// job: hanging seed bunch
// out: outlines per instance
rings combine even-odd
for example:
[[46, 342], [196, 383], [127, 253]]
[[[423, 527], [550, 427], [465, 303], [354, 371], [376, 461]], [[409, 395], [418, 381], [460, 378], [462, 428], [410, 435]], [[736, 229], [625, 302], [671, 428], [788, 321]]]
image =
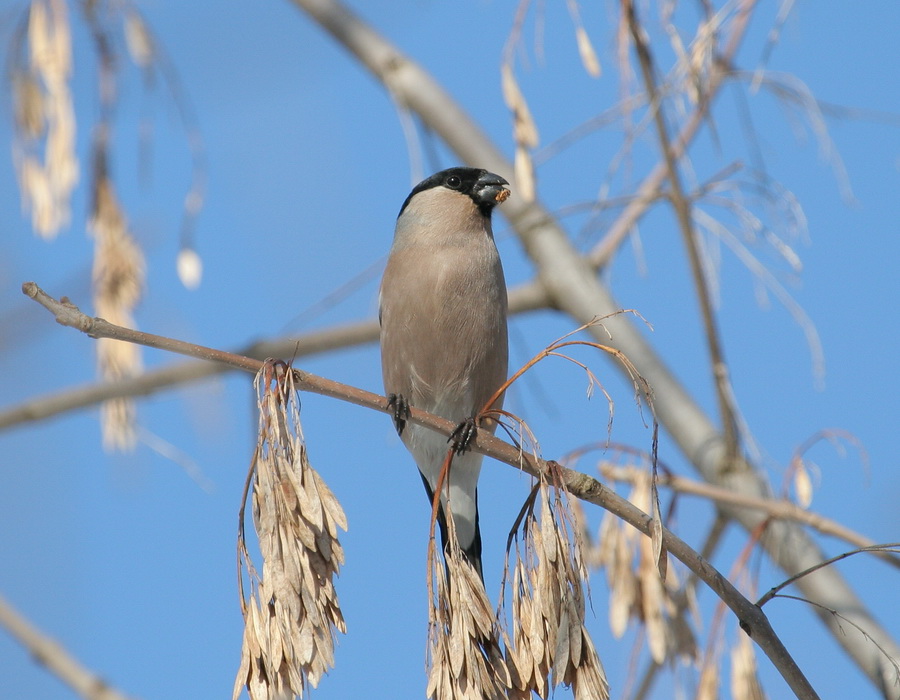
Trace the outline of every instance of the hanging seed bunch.
[[316, 687], [324, 674], [334, 665], [335, 634], [347, 631], [333, 583], [345, 556], [337, 537], [338, 528], [347, 530], [346, 516], [332, 492], [309, 463], [299, 418], [299, 399], [293, 384], [293, 372], [283, 364], [268, 362], [255, 379], [260, 417], [258, 443], [251, 467], [253, 516], [263, 561], [261, 578], [250, 560], [243, 535], [243, 507], [241, 513], [240, 558], [250, 580], [251, 591], [246, 600], [240, 583], [245, 626], [240, 665], [235, 684], [234, 699], [245, 686], [252, 700], [270, 700], [302, 696], [308, 685]]
[[739, 630], [734, 644], [731, 650], [731, 681], [730, 685], [732, 698], [736, 700], [766, 700], [767, 696], [758, 677], [756, 659], [756, 651], [750, 637]]
[[[644, 535], [607, 512], [601, 524], [598, 549], [591, 562], [605, 568], [610, 591], [609, 615], [611, 631], [618, 639], [624, 634], [631, 619], [635, 619], [645, 626], [647, 642], [652, 658], [659, 664], [676, 657], [695, 659], [697, 652], [695, 637], [677, 601], [679, 585], [674, 571], [669, 567], [659, 565], [660, 560], [652, 539]], [[628, 500], [646, 512], [651, 512], [653, 497], [651, 475], [644, 474], [636, 480]], [[687, 607], [697, 608], [692, 604], [693, 588], [687, 594]]]
[[483, 584], [477, 572], [465, 558], [460, 550], [452, 517], [447, 517], [448, 541], [443, 564], [432, 539], [429, 549], [429, 639], [427, 696], [435, 700], [505, 700], [510, 684], [510, 677], [501, 650], [495, 617]]
[[[76, 123], [73, 99], [70, 87], [73, 67], [71, 31], [66, 2], [62, 0], [32, 0], [28, 7], [27, 20], [13, 36], [10, 69], [15, 116], [16, 135], [13, 152], [24, 210], [30, 212], [34, 232], [47, 240], [52, 239], [71, 221], [71, 197], [79, 179], [79, 165], [76, 153]], [[108, 172], [105, 143], [95, 138], [92, 183], [92, 197], [88, 228], [96, 243], [93, 270], [93, 293], [95, 314], [117, 325], [134, 327], [133, 313], [142, 293], [145, 272], [143, 256], [129, 230]], [[101, 405], [101, 424], [104, 448], [111, 450], [130, 450], [136, 441], [134, 401], [120, 398], [106, 401]], [[142, 366], [139, 346], [102, 337], [97, 343], [97, 360], [100, 376], [107, 381], [118, 381], [140, 373]]]
[[516, 559], [512, 575], [512, 641], [507, 640], [507, 654], [513, 687], [509, 698], [528, 700], [533, 692], [544, 698], [561, 683], [571, 687], [577, 700], [606, 700], [609, 696], [609, 687], [601, 661], [584, 624], [587, 572], [581, 553], [581, 541], [575, 529], [565, 496], [542, 480], [535, 495], [539, 500], [539, 518], [535, 512], [533, 496], [522, 521], [522, 541], [516, 545]]
[[32, 226], [36, 234], [51, 240], [61, 229], [69, 224], [71, 195], [79, 177], [79, 166], [75, 150], [76, 122], [70, 83], [72, 72], [71, 34], [65, 0], [31, 0], [28, 11], [28, 19], [13, 39], [13, 52], [10, 72], [14, 102], [16, 134], [13, 153], [21, 192], [23, 208], [31, 213]]
[[[142, 296], [145, 276], [144, 256], [129, 229], [112, 182], [104, 167], [97, 170], [94, 190], [92, 211], [88, 226], [95, 240], [95, 252], [92, 276], [95, 314], [112, 323], [132, 328], [136, 327], [133, 313]], [[101, 407], [101, 424], [104, 447], [110, 450], [131, 450], [136, 443], [135, 424], [136, 409], [133, 399], [122, 398], [105, 401]], [[142, 368], [140, 345], [102, 337], [97, 342], [97, 357], [99, 374], [107, 381], [118, 381], [139, 374]]]

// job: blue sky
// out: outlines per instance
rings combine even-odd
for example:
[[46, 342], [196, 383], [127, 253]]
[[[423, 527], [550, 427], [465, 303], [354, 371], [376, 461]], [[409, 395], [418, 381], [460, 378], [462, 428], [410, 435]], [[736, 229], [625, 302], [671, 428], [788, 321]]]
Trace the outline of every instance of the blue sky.
[[[113, 169], [130, 222], [148, 257], [147, 292], [137, 316], [141, 329], [229, 350], [256, 339], [375, 316], [377, 275], [335, 307], [299, 325], [299, 313], [382, 259], [390, 244], [394, 218], [411, 185], [409, 157], [395, 108], [381, 87], [289, 3], [182, 3], [154, 0], [140, 5], [189, 94], [208, 153], [208, 197], [195, 231], [206, 274], [199, 291], [185, 291], [175, 274], [180, 206], [190, 179], [188, 150], [175, 107], [163, 90], [145, 94], [136, 70], [123, 68]], [[241, 626], [235, 574], [235, 521], [256, 427], [250, 376], [228, 376], [156, 395], [140, 402], [140, 425], [190, 456], [212, 487], [205, 491], [177, 464], [142, 445], [130, 456], [103, 453], [95, 408], [0, 433], [4, 485], [0, 492], [0, 592], [40, 627], [124, 692], [140, 697], [228, 697], [239, 658]], [[809, 455], [822, 472], [812, 508], [882, 542], [900, 540], [900, 483], [893, 442], [900, 382], [895, 366], [900, 160], [900, 128], [877, 120], [827, 119], [854, 194], [850, 201], [813, 137], [772, 97], [732, 86], [717, 100], [717, 142], [703, 137], [693, 149], [696, 181], [704, 182], [731, 163], [757, 164], [738, 111], [748, 105], [767, 172], [796, 195], [808, 219], [808, 235], [793, 242], [804, 264], [799, 276], [759, 249], [814, 323], [824, 348], [827, 373], [819, 387], [802, 330], [776, 300], [760, 305], [754, 279], [724, 247], [719, 271], [721, 331], [739, 405], [776, 487], [795, 448], [820, 429], [848, 430], [866, 447], [867, 467], [853, 447], [842, 453], [820, 444]], [[302, 419], [312, 461], [344, 504], [351, 527], [343, 539], [348, 558], [337, 587], [350, 632], [340, 640], [336, 668], [314, 693], [316, 698], [421, 697], [425, 683], [427, 506], [413, 465], [384, 416], [316, 396], [304, 396]], [[18, 291], [26, 279], [89, 309], [91, 250], [84, 228], [87, 188], [76, 191], [72, 226], [51, 244], [33, 237], [20, 208], [11, 159], [0, 160], [0, 206], [2, 210], [0, 407], [94, 380], [93, 341], [58, 325]], [[823, 102], [900, 115], [896, 78], [900, 6], [884, 1], [864, 4], [797, 2], [768, 68], [797, 74]], [[499, 88], [499, 64], [515, 7], [495, 0], [460, 3], [378, 1], [355, 3], [365, 17], [444, 83], [509, 156], [512, 130]], [[640, 223], [642, 251], [627, 243], [605, 274], [621, 306], [638, 309], [653, 325], [651, 340], [707, 411], [716, 409], [680, 236], [663, 210]], [[562, 4], [547, 3], [542, 59], [529, 29], [518, 74], [546, 145], [619, 99], [611, 3], [581, 8], [606, 72], [596, 81], [580, 67], [570, 20]], [[530, 421], [548, 458], [606, 437], [606, 403], [585, 398], [583, 377], [562, 363], [545, 365], [511, 394], [507, 406]], [[875, 697], [875, 693], [800, 603], [774, 600], [766, 611], [816, 688], [829, 697]], [[613, 126], [564, 151], [538, 170], [541, 197], [552, 211], [595, 198], [624, 133]], [[486, 462], [480, 492], [488, 592], [496, 600], [506, 534], [528, 490], [528, 480], [501, 466]], [[0, 633], [1, 697], [68, 698], [74, 696]], [[839, 566], [894, 636], [900, 636], [895, 571], [859, 557]], [[380, 392], [378, 349], [367, 347], [301, 361], [303, 369]], [[622, 691], [635, 637], [613, 641], [607, 624], [606, 589], [597, 575], [591, 628], [616, 696]], [[97, 111], [94, 64], [84, 24], [75, 17], [76, 101], [82, 164]], [[541, 311], [511, 321], [513, 367], [573, 327], [567, 318]], [[612, 440], [645, 449], [650, 441], [625, 386], [603, 358], [589, 358], [617, 401]], [[501, 218], [494, 226], [510, 285], [528, 281], [534, 272]], [[698, 499], [680, 500], [675, 530], [697, 547], [712, 510]], [[777, 5], [763, 2], [738, 61], [743, 68], [755, 68]], [[138, 177], [138, 119], [149, 108], [154, 123], [150, 182]], [[615, 213], [591, 227], [583, 215], [563, 219], [571, 234], [586, 250]], [[746, 539], [735, 527], [714, 563], [727, 573]], [[645, 140], [631, 162], [633, 182], [657, 161], [655, 146]], [[6, 46], [24, 4], [6, 2], [0, 12], [0, 36]], [[659, 456], [679, 474], [692, 470], [664, 436]], [[771, 698], [789, 692], [764, 658], [760, 670]], [[781, 581], [781, 573], [762, 561], [758, 574], [762, 591]], [[3, 97], [0, 143], [11, 142], [10, 102]], [[437, 145], [432, 170], [458, 162]], [[146, 366], [164, 366], [174, 358], [148, 349]], [[654, 697], [672, 697], [672, 676], [662, 676]], [[847, 546], [823, 539], [825, 551], [836, 554]], [[709, 624], [712, 596], [700, 598]]]

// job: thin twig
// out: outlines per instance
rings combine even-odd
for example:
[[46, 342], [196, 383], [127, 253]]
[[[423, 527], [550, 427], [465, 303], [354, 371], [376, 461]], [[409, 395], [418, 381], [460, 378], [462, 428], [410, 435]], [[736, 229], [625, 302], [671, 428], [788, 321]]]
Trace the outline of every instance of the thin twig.
[[866, 630], [851, 619], [837, 610], [807, 598], [780, 593], [773, 597], [782, 599], [799, 601], [817, 609], [825, 611], [837, 620], [845, 622], [855, 629], [858, 633], [876, 648], [893, 671], [893, 681], [889, 685], [886, 680], [879, 688], [883, 697], [890, 700], [896, 697], [897, 688], [900, 687], [900, 664], [877, 640], [870, 636]]
[[[731, 34], [723, 51], [709, 67], [705, 92], [676, 139], [671, 144], [671, 151], [676, 160], [683, 155], [707, 118], [712, 102], [727, 78], [731, 76], [732, 68], [731, 64], [744, 37], [757, 0], [744, 0], [732, 24]], [[608, 229], [606, 235], [589, 254], [591, 264], [600, 268], [612, 255], [661, 192], [668, 173], [667, 165], [663, 158], [640, 183], [635, 197]]]
[[731, 469], [739, 448], [737, 427], [727, 366], [722, 349], [711, 297], [701, 258], [689, 200], [685, 194], [677, 161], [668, 132], [664, 107], [657, 89], [654, 64], [650, 48], [645, 40], [643, 27], [638, 23], [633, 0], [624, 0], [624, 5], [630, 31], [643, 75], [646, 91], [650, 97], [650, 108], [653, 113], [659, 142], [666, 165], [667, 175], [670, 185], [670, 196], [688, 256], [704, 326], [710, 357], [723, 431], [725, 450], [721, 467], [725, 472]]
[[[798, 522], [813, 528], [823, 534], [838, 538], [867, 551], [871, 551], [876, 554], [883, 560], [895, 567], [900, 568], [900, 558], [888, 552], [878, 551], [878, 544], [866, 536], [847, 527], [839, 522], [803, 508], [787, 499], [763, 498], [741, 493], [670, 473], [665, 471], [659, 478], [659, 484], [675, 492], [703, 497], [717, 503], [758, 510], [773, 518]], [[602, 465], [599, 470], [605, 479], [632, 483], [641, 475], [647, 474], [644, 470], [634, 467], [622, 467], [611, 465]]]
[[834, 556], [790, 577], [772, 588], [758, 600], [756, 604], [761, 607], [778, 594], [781, 590], [802, 578], [812, 573], [851, 556], [862, 553], [877, 551], [895, 553], [900, 553], [900, 543], [887, 543], [863, 547]]

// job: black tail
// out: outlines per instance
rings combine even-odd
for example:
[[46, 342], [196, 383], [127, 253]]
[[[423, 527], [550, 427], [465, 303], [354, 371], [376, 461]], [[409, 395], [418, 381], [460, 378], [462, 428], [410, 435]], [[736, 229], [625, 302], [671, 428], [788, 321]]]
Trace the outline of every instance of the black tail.
[[[460, 542], [461, 550], [465, 558], [478, 574], [480, 579], [484, 583], [482, 564], [482, 544], [480, 532], [479, 517], [477, 506], [477, 489], [476, 491], [476, 512], [474, 538], [467, 546]], [[438, 507], [437, 520], [446, 562], [446, 554], [448, 543], [447, 520], [441, 503]], [[429, 507], [434, 503], [434, 493], [424, 475], [420, 473], [428, 498]]]

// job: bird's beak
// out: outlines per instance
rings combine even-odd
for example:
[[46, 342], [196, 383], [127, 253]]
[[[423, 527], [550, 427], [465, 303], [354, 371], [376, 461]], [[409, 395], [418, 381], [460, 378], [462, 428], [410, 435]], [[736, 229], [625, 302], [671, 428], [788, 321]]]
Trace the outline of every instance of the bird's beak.
[[508, 181], [498, 175], [487, 172], [478, 178], [476, 182], [475, 192], [476, 196], [481, 202], [494, 204], [504, 202], [511, 194]]

